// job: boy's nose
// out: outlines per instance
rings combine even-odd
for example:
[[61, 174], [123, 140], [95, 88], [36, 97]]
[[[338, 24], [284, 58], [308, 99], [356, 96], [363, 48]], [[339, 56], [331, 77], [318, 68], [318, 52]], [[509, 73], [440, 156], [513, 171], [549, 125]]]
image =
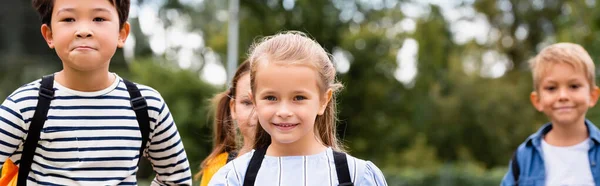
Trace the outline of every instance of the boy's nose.
[[568, 95], [569, 97], [568, 90], [566, 89], [560, 89], [558, 93], [559, 95], [559, 101], [564, 101], [568, 100]]
[[81, 28], [83, 29], [79, 29], [75, 34], [76, 34], [76, 37], [81, 38], [85, 38], [94, 36], [93, 35], [92, 33], [89, 29], [85, 28]]

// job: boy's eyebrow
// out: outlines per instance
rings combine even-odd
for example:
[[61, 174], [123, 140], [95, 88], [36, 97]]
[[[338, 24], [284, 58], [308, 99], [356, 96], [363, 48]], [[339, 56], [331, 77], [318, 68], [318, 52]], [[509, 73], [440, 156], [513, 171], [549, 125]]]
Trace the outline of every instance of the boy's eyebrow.
[[57, 13], [58, 14], [60, 14], [62, 12], [75, 12], [75, 9], [73, 8], [62, 8], [58, 10]]
[[574, 83], [575, 82], [579, 83], [581, 80], [582, 79], [576, 78], [572, 78], [567, 81], [570, 83]]
[[[568, 83], [578, 83], [582, 80], [578, 78], [571, 78], [566, 81]], [[559, 81], [556, 80], [546, 80], [541, 83], [546, 83], [555, 84]]]
[[[58, 14], [62, 12], [76, 12], [76, 9], [74, 8], [61, 8], [61, 9], [57, 11], [57, 15]], [[95, 8], [91, 10], [93, 11], [91, 12], [109, 12], [111, 11], [105, 8]]]

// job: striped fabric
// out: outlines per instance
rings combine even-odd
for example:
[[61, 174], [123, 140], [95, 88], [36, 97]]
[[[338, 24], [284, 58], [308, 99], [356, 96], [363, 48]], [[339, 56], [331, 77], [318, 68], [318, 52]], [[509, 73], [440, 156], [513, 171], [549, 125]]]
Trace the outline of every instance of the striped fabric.
[[[41, 133], [39, 142], [33, 159], [32, 170], [28, 176], [28, 185], [137, 185], [136, 175], [141, 136], [135, 114], [130, 105], [130, 98], [122, 79], [115, 74], [117, 80], [108, 88], [94, 92], [82, 92], [69, 89], [54, 81], [55, 98], [51, 103], [48, 113], [48, 118]], [[150, 121], [150, 139], [144, 154], [151, 162], [157, 175], [151, 185], [168, 185], [191, 184], [191, 174], [189, 165], [179, 133], [167, 106], [158, 92], [150, 87], [138, 85], [142, 95], [147, 99]], [[27, 135], [27, 131], [35, 110], [40, 82], [37, 80], [18, 89], [5, 100], [0, 107], [0, 165], [9, 158], [17, 164], [20, 160], [23, 142]]]
[[[260, 186], [313, 186], [317, 185], [322, 186], [328, 185], [335, 186], [339, 185], [334, 161], [332, 149], [330, 147], [325, 151], [316, 155], [304, 156], [293, 156], [275, 157], [266, 155], [262, 163], [256, 178], [255, 185]], [[384, 176], [378, 167], [369, 161], [366, 161], [347, 155], [349, 171], [351, 179], [355, 186], [387, 186]], [[254, 150], [230, 162], [218, 171], [211, 179], [209, 186], [242, 186], [247, 168]]]

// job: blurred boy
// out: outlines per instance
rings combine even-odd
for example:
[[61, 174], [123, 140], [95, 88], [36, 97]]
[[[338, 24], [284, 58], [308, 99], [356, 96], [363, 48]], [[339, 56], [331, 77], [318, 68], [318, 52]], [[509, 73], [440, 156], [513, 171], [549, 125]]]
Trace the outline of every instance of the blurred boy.
[[534, 89], [530, 96], [533, 106], [539, 111], [544, 113], [549, 119], [550, 123], [546, 124], [519, 146], [513, 157], [509, 166], [509, 170], [504, 177], [501, 186], [508, 186], [516, 185], [523, 186], [536, 186], [565, 185], [589, 186], [600, 185], [600, 168], [597, 164], [600, 159], [599, 149], [600, 137], [600, 132], [596, 126], [585, 118], [587, 110], [595, 105], [598, 99], [599, 90], [595, 83], [595, 67], [591, 58], [584, 48], [576, 44], [566, 43], [557, 43], [544, 48], [530, 63], [533, 75]]

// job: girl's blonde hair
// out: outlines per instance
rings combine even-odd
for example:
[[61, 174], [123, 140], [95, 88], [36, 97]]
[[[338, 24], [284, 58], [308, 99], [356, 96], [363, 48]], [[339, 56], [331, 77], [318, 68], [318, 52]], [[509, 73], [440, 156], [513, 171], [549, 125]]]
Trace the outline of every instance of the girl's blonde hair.
[[[336, 136], [336, 93], [343, 87], [340, 83], [336, 81], [336, 71], [334, 67], [330, 56], [318, 43], [301, 32], [297, 31], [289, 31], [266, 37], [251, 46], [249, 57], [250, 65], [251, 89], [253, 94], [255, 94], [256, 86], [256, 73], [260, 64], [267, 63], [283, 65], [306, 65], [314, 69], [318, 74], [318, 86], [323, 96], [330, 88], [332, 92], [331, 100], [328, 102], [324, 113], [316, 117], [314, 130], [315, 134], [324, 145], [330, 147], [338, 151], [343, 151], [343, 148]], [[255, 144], [254, 149], [266, 147], [271, 143], [271, 136], [259, 125], [257, 125]]]

